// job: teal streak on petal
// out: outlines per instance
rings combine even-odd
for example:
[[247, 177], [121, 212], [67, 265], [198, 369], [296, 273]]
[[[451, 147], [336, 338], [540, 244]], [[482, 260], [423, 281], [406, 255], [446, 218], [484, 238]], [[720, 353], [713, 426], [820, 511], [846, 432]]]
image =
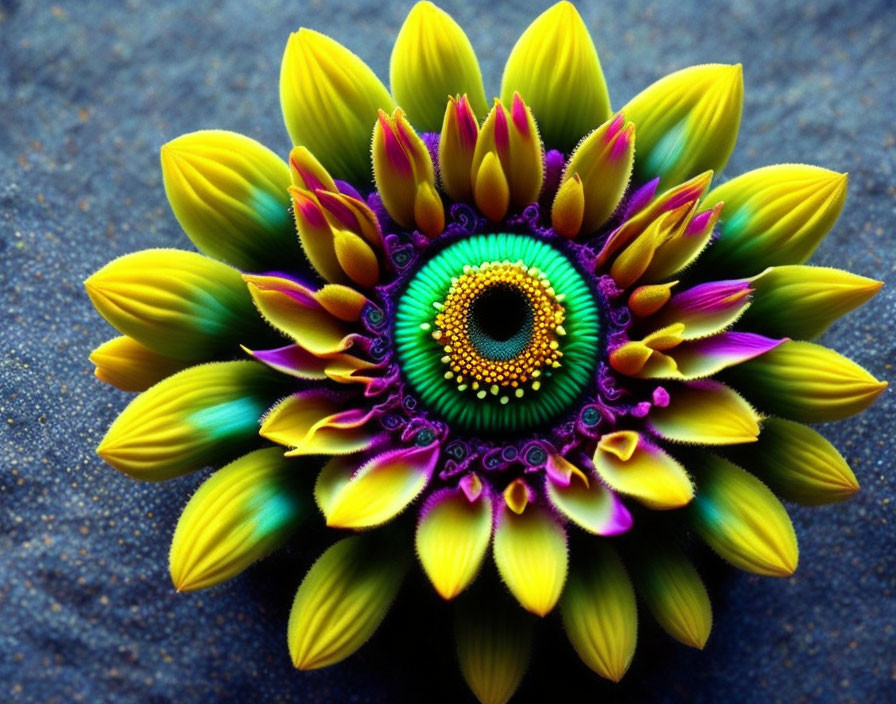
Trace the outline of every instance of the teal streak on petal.
[[292, 220], [288, 209], [281, 200], [269, 192], [256, 188], [251, 201], [251, 207], [260, 221], [271, 230], [276, 232], [292, 228]]
[[644, 172], [651, 177], [662, 176], [673, 168], [681, 156], [686, 143], [686, 122], [682, 121], [671, 128], [656, 144], [647, 157]]
[[254, 535], [258, 538], [265, 538], [275, 534], [291, 526], [296, 520], [301, 512], [301, 503], [298, 498], [285, 487], [271, 486], [260, 492], [254, 497], [249, 506], [255, 515]]
[[245, 397], [215, 405], [197, 411], [190, 416], [189, 421], [198, 431], [208, 437], [223, 440], [237, 436], [245, 436], [256, 432], [259, 426], [259, 420], [266, 407], [252, 397]]

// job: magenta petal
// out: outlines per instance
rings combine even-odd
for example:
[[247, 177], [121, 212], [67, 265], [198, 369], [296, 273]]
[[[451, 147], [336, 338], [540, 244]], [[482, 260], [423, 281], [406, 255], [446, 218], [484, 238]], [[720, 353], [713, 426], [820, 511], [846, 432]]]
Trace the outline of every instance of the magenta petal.
[[626, 205], [622, 218], [623, 222], [641, 210], [653, 199], [659, 184], [660, 178], [654, 178], [636, 190], [630, 197]]
[[696, 378], [708, 376], [728, 367], [739, 364], [759, 356], [775, 348], [787, 340], [787, 338], [775, 339], [752, 333], [727, 332], [703, 339], [684, 343], [674, 349], [671, 353], [678, 365], [679, 371], [687, 378]]
[[290, 345], [284, 347], [267, 350], [246, 350], [251, 356], [279, 372], [302, 378], [326, 379], [326, 376], [321, 369], [318, 374], [317, 370], [322, 366], [320, 358], [312, 354], [298, 345]]
[[745, 296], [752, 290], [749, 281], [742, 279], [712, 282], [698, 285], [674, 295], [667, 304], [664, 313], [674, 317], [675, 313], [680, 312], [685, 314], [695, 312], [719, 312], [743, 305]]

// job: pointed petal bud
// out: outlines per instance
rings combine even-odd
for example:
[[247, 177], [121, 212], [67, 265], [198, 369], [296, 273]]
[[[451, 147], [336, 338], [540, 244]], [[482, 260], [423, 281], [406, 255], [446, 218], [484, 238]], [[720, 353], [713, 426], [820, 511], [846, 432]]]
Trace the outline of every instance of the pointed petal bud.
[[858, 413], [868, 407], [887, 386], [887, 382], [879, 381], [859, 365], [834, 351], [810, 342], [788, 341], [768, 353], [729, 372], [732, 383], [763, 410], [797, 421], [810, 423], [840, 420]]
[[268, 350], [251, 350], [243, 348], [249, 355], [279, 372], [305, 380], [323, 380], [330, 379], [339, 383], [369, 383], [373, 377], [366, 377], [362, 374], [376, 368], [375, 364], [348, 354], [337, 354], [324, 358], [314, 355], [299, 345], [290, 345], [284, 347]]
[[402, 551], [389, 551], [372, 536], [362, 535], [344, 539], [331, 546], [313, 565], [298, 589], [290, 614], [288, 626], [288, 647], [294, 666], [301, 670], [317, 669], [334, 664], [350, 656], [370, 638], [381, 623], [397, 594], [409, 565]]
[[552, 226], [557, 234], [568, 239], [574, 239], [581, 231], [585, 212], [585, 198], [582, 180], [578, 173], [574, 173], [571, 177], [562, 182], [555, 197], [551, 210]]
[[430, 237], [438, 236], [444, 226], [443, 204], [435, 191], [435, 174], [429, 151], [422, 140], [411, 127], [400, 108], [396, 108], [391, 117], [381, 111], [374, 130], [373, 143], [374, 174], [378, 192], [390, 216], [404, 228], [417, 227]]
[[269, 323], [298, 342], [309, 352], [322, 356], [344, 351], [351, 346], [353, 340], [346, 325], [326, 308], [318, 298], [322, 298], [328, 286], [316, 293], [296, 281], [282, 276], [265, 276], [243, 275], [249, 292], [259, 311]]
[[[607, 119], [610, 113], [609, 96], [596, 50], [582, 18], [570, 2], [559, 2], [537, 17], [520, 37], [509, 56], [503, 75], [501, 93], [503, 101], [510, 104], [514, 91], [518, 91], [532, 109], [541, 128], [545, 143], [550, 147], [568, 151], [585, 135]], [[576, 91], [570, 91], [570, 86], [576, 86]]]
[[259, 434], [273, 442], [292, 448], [286, 455], [291, 456], [316, 455], [345, 455], [367, 449], [372, 443], [375, 436], [373, 431], [365, 427], [373, 412], [354, 409], [345, 410], [346, 399], [321, 389], [295, 393], [276, 405], [263, 420]]
[[590, 478], [584, 473], [559, 455], [551, 455], [548, 461], [548, 470], [546, 482], [547, 495], [552, 505], [564, 516], [590, 533], [607, 536], [625, 533], [632, 525], [631, 515], [613, 491], [609, 489], [594, 477]]
[[429, 497], [421, 510], [416, 532], [416, 549], [424, 570], [438, 593], [445, 599], [452, 599], [465, 589], [475, 577], [483, 561], [492, 533], [492, 498], [485, 492], [481, 491], [472, 501], [461, 488], [441, 490]]
[[668, 406], [652, 408], [647, 419], [651, 430], [661, 438], [677, 442], [705, 445], [725, 445], [755, 442], [759, 434], [759, 416], [741, 396], [723, 384], [712, 380], [703, 380], [668, 387], [669, 401]]
[[680, 292], [673, 296], [660, 313], [649, 321], [651, 325], [666, 326], [676, 323], [682, 323], [685, 327], [682, 339], [689, 340], [707, 337], [720, 332], [732, 325], [750, 305], [751, 284], [750, 280], [728, 280], [701, 284]]
[[279, 376], [255, 361], [212, 363], [189, 368], [166, 379], [135, 398], [115, 420], [97, 449], [97, 453], [109, 464], [129, 476], [148, 481], [164, 480], [224, 461], [251, 448], [257, 441], [260, 417], [278, 394]]
[[742, 70], [740, 65], [705, 64], [680, 70], [659, 80], [634, 97], [622, 110], [638, 128], [638, 154], [635, 169], [639, 179], [643, 182], [660, 176], [662, 187], [667, 187], [710, 169], [720, 173], [735, 147], [742, 112], [743, 90]]
[[544, 173], [544, 155], [537, 127], [531, 111], [524, 103], [519, 94], [514, 92], [510, 111], [509, 130], [509, 168], [506, 173], [514, 206], [520, 209], [536, 201], [541, 190]]
[[686, 226], [686, 220], [689, 206], [683, 205], [676, 209], [665, 213], [649, 224], [645, 230], [617, 256], [610, 269], [610, 273], [618, 287], [625, 289], [639, 281], [647, 271], [661, 245]]
[[288, 191], [292, 199], [295, 219], [302, 250], [315, 271], [326, 281], [342, 283], [348, 280], [338, 261], [335, 253], [333, 229], [315, 193], [291, 186]]
[[568, 565], [567, 540], [564, 528], [544, 509], [530, 502], [518, 502], [511, 496], [505, 495], [505, 502], [499, 502], [494, 540], [494, 556], [500, 575], [510, 590], [525, 609], [539, 616], [544, 616], [552, 610], [560, 596], [566, 577]]
[[162, 355], [156, 352], [127, 336], [121, 336], [112, 339], [101, 345], [91, 353], [89, 359], [95, 366], [95, 377], [123, 391], [135, 392], [144, 391], [165, 378], [187, 367], [189, 363]]
[[454, 202], [468, 202], [472, 200], [473, 189], [471, 177], [471, 171], [479, 130], [478, 122], [470, 106], [467, 95], [455, 97], [449, 97], [442, 128], [439, 145], [439, 165], [442, 188]]
[[258, 334], [257, 318], [238, 271], [229, 266], [193, 252], [157, 249], [135, 252], [113, 260], [84, 282], [87, 294], [101, 315], [116, 328], [161, 355], [187, 361], [205, 360], [224, 349], [234, 349], [238, 342]]
[[215, 472], [200, 487], [187, 504], [177, 524], [170, 553], [170, 574], [177, 591], [195, 591], [219, 584], [239, 574], [248, 566], [279, 547], [291, 536], [307, 511], [307, 503], [295, 483], [296, 463], [285, 458], [279, 448], [267, 448], [250, 453]]
[[329, 462], [320, 473], [315, 488], [315, 497], [330, 527], [359, 529], [377, 526], [389, 521], [406, 508], [423, 490], [429, 482], [439, 455], [439, 444], [435, 443], [427, 447], [412, 447], [393, 450], [377, 455], [358, 467], [357, 460], [338, 458]]
[[475, 176], [474, 189], [474, 196], [477, 207], [491, 222], [498, 222], [503, 219], [509, 207], [510, 197], [509, 186], [496, 152], [488, 152], [484, 157]]
[[492, 594], [485, 590], [477, 590], [476, 594], [461, 599], [456, 606], [455, 633], [460, 668], [465, 681], [481, 704], [506, 704], [517, 689], [524, 675], [531, 657], [533, 642], [533, 619], [514, 604], [508, 604], [503, 594]]
[[162, 175], [167, 196], [173, 212], [188, 236], [201, 252], [243, 269], [263, 270], [295, 257], [297, 251], [286, 189], [290, 183], [290, 170], [280, 157], [256, 141], [232, 132], [208, 130], [184, 135], [164, 145], [161, 150]]
[[631, 582], [619, 557], [611, 547], [595, 542], [594, 553], [577, 559], [561, 602], [561, 611], [567, 636], [582, 661], [599, 675], [615, 682], [621, 680], [631, 663], [637, 640], [637, 609]]
[[745, 276], [757, 274], [769, 266], [803, 263], [810, 257], [837, 220], [845, 200], [848, 180], [847, 175], [812, 166], [787, 164], [766, 167], [743, 174], [712, 190], [706, 197], [703, 207], [724, 203], [721, 216], [721, 234], [699, 261], [700, 270], [724, 271], [728, 276]]
[[340, 192], [317, 189], [314, 193], [325, 216], [332, 227], [337, 228], [346, 228], [359, 235], [372, 247], [377, 250], [383, 250], [383, 237], [378, 219], [367, 204], [356, 198]]
[[834, 268], [795, 265], [770, 267], [750, 281], [754, 290], [752, 306], [745, 312], [744, 321], [748, 328], [772, 335], [784, 335], [798, 339], [811, 339], [821, 334], [837, 319], [871, 299], [881, 288], [882, 282]]
[[395, 41], [390, 62], [390, 83], [395, 100], [406, 110], [410, 119], [419, 129], [429, 132], [437, 132], [441, 123], [442, 109], [449, 95], [467, 94], [476, 111], [483, 113], [488, 109], [481, 73], [473, 47], [463, 30], [450, 15], [429, 1], [417, 2], [409, 13]]
[[771, 417], [765, 421], [757, 444], [737, 449], [734, 459], [748, 467], [782, 499], [806, 505], [819, 505], [841, 501], [851, 497], [859, 490], [858, 481], [845, 460], [835, 447], [816, 431], [799, 423]]
[[705, 542], [723, 558], [736, 567], [753, 573], [771, 576], [788, 577], [797, 569], [798, 549], [796, 536], [786, 510], [765, 485], [752, 475], [724, 459], [706, 454], [693, 464], [699, 490], [691, 510], [695, 530]]
[[632, 496], [651, 508], [661, 510], [676, 508], [686, 505], [694, 496], [694, 487], [685, 469], [676, 461], [659, 448], [634, 431], [619, 431], [602, 435], [594, 455], [594, 465], [599, 475], [612, 489]]
[[336, 258], [348, 277], [356, 284], [364, 288], [371, 288], [378, 283], [380, 274], [379, 264], [376, 255], [370, 246], [358, 235], [348, 230], [336, 229], [333, 233]]
[[662, 284], [657, 284], [641, 286], [634, 290], [629, 297], [628, 306], [631, 312], [638, 317], [646, 317], [652, 315], [661, 309], [671, 299], [671, 289], [679, 282], [675, 281]]
[[313, 192], [320, 190], [335, 192], [337, 188], [335, 183], [331, 176], [306, 146], [296, 146], [290, 151], [289, 163], [292, 185], [303, 190]]
[[706, 589], [696, 569], [680, 550], [666, 546], [644, 547], [637, 561], [635, 581], [640, 595], [659, 624], [668, 634], [683, 644], [702, 650], [710, 634], [712, 625], [712, 609]]
[[314, 31], [303, 28], [290, 36], [283, 56], [280, 78], [280, 101], [287, 129], [294, 144], [306, 146], [335, 177], [364, 184], [370, 180], [370, 135], [379, 110], [392, 111], [394, 104], [386, 88], [360, 58], [333, 39]]
[[571, 156], [565, 172], [564, 183], [576, 173], [581, 178], [585, 197], [585, 212], [581, 230], [585, 234], [593, 233], [611, 216], [618, 206], [627, 187], [631, 173], [634, 155], [635, 125], [630, 122], [626, 123], [621, 112], [590, 134], [578, 145]]
[[660, 281], [676, 275], [695, 261], [711, 240], [723, 207], [721, 203], [708, 210], [698, 213], [689, 212], [686, 226], [678, 229], [658, 247], [650, 264], [643, 275], [646, 280]]

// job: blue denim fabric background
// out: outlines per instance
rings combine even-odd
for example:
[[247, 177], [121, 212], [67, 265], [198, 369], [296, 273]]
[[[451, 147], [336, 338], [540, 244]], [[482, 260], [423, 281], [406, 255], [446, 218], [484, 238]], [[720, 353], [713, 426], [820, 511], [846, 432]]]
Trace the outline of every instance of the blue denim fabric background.
[[[176, 595], [167, 575], [168, 543], [181, 506], [203, 477], [197, 474], [159, 485], [136, 483], [103, 465], [92, 450], [128, 397], [94, 380], [88, 352], [114, 333], [90, 307], [80, 283], [110, 258], [141, 248], [188, 246], [164, 199], [158, 161], [159, 145], [183, 132], [212, 127], [243, 131], [285, 155], [290, 145], [277, 107], [280, 56], [289, 32], [303, 25], [327, 32], [350, 47], [386, 78], [391, 43], [411, 2], [233, 0], [75, 1], [0, 0], [0, 281], [2, 285], [0, 383], [0, 701], [55, 702], [471, 702], [455, 670], [445, 614], [422, 580], [408, 585], [381, 633], [351, 660], [325, 671], [297, 674], [290, 665], [285, 642], [286, 617], [297, 583], [324, 540], [318, 529], [229, 584], [196, 595]], [[813, 261], [885, 280], [888, 285], [872, 303], [838, 323], [821, 339], [887, 380], [893, 376], [896, 285], [896, 126], [896, 6], [889, 0], [814, 1], [748, 0], [732, 3], [679, 0], [675, 2], [582, 2], [579, 7], [594, 35], [616, 107], [664, 73], [700, 62], [743, 62], [746, 90], [740, 141], [726, 172], [730, 175], [773, 162], [804, 161], [851, 173], [850, 194], [840, 221]], [[801, 546], [800, 568], [790, 580], [759, 578], [709, 565], [716, 624], [703, 654], [665, 639], [644, 613], [638, 654], [622, 686], [609, 685], [580, 666], [553, 618], [544, 625], [524, 701], [896, 702], [896, 551], [893, 452], [896, 404], [891, 390], [867, 414], [821, 429], [848, 458], [864, 488], [854, 500], [840, 506], [791, 509]], [[490, 94], [496, 92], [506, 54], [543, 2], [443, 2], [467, 30], [480, 58]]]

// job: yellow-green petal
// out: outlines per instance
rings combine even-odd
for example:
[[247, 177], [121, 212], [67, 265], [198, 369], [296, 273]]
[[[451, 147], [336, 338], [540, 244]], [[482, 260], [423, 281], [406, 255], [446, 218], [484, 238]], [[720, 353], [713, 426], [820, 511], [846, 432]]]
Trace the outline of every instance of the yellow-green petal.
[[168, 376], [185, 368], [189, 363], [159, 354], [130, 337], [120, 336], [110, 340], [96, 348], [90, 355], [89, 359], [95, 366], [95, 377], [123, 391], [136, 392], [144, 391]]
[[859, 490], [858, 481], [846, 461], [833, 445], [816, 431], [799, 423], [777, 418], [770, 418], [765, 421], [757, 443], [748, 447], [738, 448], [734, 459], [744, 466], [748, 467], [782, 499], [806, 505], [819, 505], [842, 501], [849, 498]]
[[266, 448], [245, 455], [214, 473], [203, 483], [187, 504], [177, 524], [170, 552], [170, 574], [177, 591], [192, 591], [216, 585], [237, 575], [254, 562], [281, 546], [297, 528], [307, 509], [307, 501], [302, 498], [295, 478], [302, 468], [296, 466], [296, 461], [284, 458], [280, 448]]
[[279, 393], [280, 376], [254, 361], [212, 363], [188, 368], [162, 381], [135, 398], [115, 420], [97, 449], [98, 454], [113, 467], [132, 477], [148, 481], [164, 480], [227, 460], [248, 450], [257, 444], [260, 418]]
[[243, 269], [256, 270], [281, 267], [284, 261], [295, 260], [301, 256], [297, 246], [294, 226], [289, 211], [290, 204], [286, 189], [291, 183], [288, 165], [272, 151], [249, 137], [217, 129], [186, 134], [164, 145], [161, 150], [163, 181], [171, 208], [186, 233], [200, 251]]
[[810, 257], [837, 220], [845, 201], [848, 182], [848, 175], [805, 164], [781, 164], [750, 171], [719, 186], [708, 193], [702, 205], [708, 207], [723, 203], [719, 236], [696, 264], [701, 271], [723, 272], [728, 277], [756, 275], [767, 267], [803, 263]]
[[736, 567], [757, 574], [784, 577], [790, 576], [796, 569], [798, 561], [797, 538], [784, 506], [760, 480], [728, 461], [718, 457], [704, 454], [693, 460], [692, 468], [697, 476], [698, 490], [691, 512], [694, 528], [703, 540], [724, 559]]
[[409, 13], [395, 41], [390, 61], [390, 83], [394, 99], [406, 112], [410, 120], [418, 129], [428, 132], [438, 132], [441, 126], [446, 102], [449, 96], [466, 93], [475, 113], [484, 114], [488, 109], [481, 73], [473, 47], [463, 30], [450, 15], [431, 2], [423, 1], [415, 4]]
[[610, 102], [598, 55], [586, 26], [575, 7], [570, 2], [559, 2], [548, 9], [532, 22], [516, 43], [508, 59], [502, 79], [501, 96], [505, 104], [510, 105], [516, 90], [533, 112], [546, 146], [568, 152], [587, 134], [610, 117]]
[[371, 180], [370, 141], [378, 110], [393, 111], [394, 103], [386, 88], [360, 58], [330, 37], [308, 29], [303, 28], [290, 36], [283, 56], [280, 78], [280, 100], [286, 127], [294, 145], [306, 146], [334, 177], [365, 184]]
[[686, 68], [668, 75], [649, 86], [631, 100], [622, 110], [626, 117], [635, 123], [637, 130], [637, 152], [634, 168], [639, 180], [645, 181], [660, 177], [660, 188], [666, 188], [710, 169], [718, 173], [724, 168], [735, 146], [742, 112], [743, 90], [742, 70], [740, 65], [706, 64]]
[[860, 412], [869, 406], [887, 388], [887, 382], [877, 380], [861, 366], [836, 352], [814, 343], [803, 341], [787, 341], [767, 353], [727, 371], [732, 384], [763, 411], [801, 422], [810, 423], [840, 420]]
[[812, 339], [821, 334], [837, 319], [868, 301], [881, 289], [882, 282], [833, 268], [798, 265], [786, 265], [769, 268], [750, 281], [754, 291], [752, 304], [743, 317], [744, 327], [772, 336], [787, 336], [798, 339]]
[[614, 550], [605, 544], [596, 541], [588, 553], [577, 556], [561, 601], [561, 611], [564, 627], [570, 642], [584, 663], [602, 677], [617, 682], [623, 677], [631, 662], [637, 641], [637, 611], [634, 593], [628, 574]]
[[718, 382], [705, 380], [669, 386], [669, 403], [665, 407], [653, 406], [647, 419], [651, 428], [658, 436], [671, 441], [704, 445], [727, 445], [755, 442], [760, 432], [759, 423], [760, 417], [754, 410], [737, 392]]
[[683, 644], [702, 650], [712, 629], [712, 609], [706, 589], [696, 569], [679, 549], [668, 546], [644, 547], [637, 560], [636, 581], [639, 594], [661, 627], [671, 636]]
[[369, 639], [382, 621], [395, 598], [407, 569], [407, 560], [403, 551], [390, 550], [373, 536], [363, 535], [344, 539], [330, 547], [313, 565], [298, 589], [290, 614], [288, 626], [288, 646], [293, 665], [300, 670], [318, 669], [334, 664], [350, 656]]
[[224, 350], [235, 351], [239, 343], [256, 337], [263, 331], [239, 272], [230, 266], [193, 252], [168, 249], [154, 249], [131, 253], [111, 261], [85, 281], [84, 286], [94, 306], [113, 327], [163, 356], [193, 362], [205, 360]]

